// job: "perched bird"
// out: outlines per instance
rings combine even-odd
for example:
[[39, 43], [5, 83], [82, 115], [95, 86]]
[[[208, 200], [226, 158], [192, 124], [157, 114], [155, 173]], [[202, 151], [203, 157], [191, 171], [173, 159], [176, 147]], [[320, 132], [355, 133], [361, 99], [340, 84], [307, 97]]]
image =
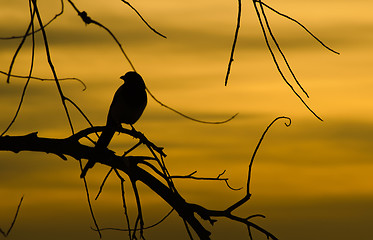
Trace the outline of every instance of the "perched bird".
[[[106, 125], [99, 138], [95, 146], [96, 149], [105, 149], [109, 144], [116, 130], [121, 127], [121, 123], [129, 124], [133, 128], [133, 124], [140, 118], [147, 104], [147, 97], [145, 89], [145, 84], [141, 76], [135, 72], [131, 71], [120, 77], [125, 82], [119, 87], [114, 96], [108, 113]], [[84, 178], [89, 168], [93, 167], [96, 161], [91, 159], [90, 159], [82, 171], [80, 177]]]

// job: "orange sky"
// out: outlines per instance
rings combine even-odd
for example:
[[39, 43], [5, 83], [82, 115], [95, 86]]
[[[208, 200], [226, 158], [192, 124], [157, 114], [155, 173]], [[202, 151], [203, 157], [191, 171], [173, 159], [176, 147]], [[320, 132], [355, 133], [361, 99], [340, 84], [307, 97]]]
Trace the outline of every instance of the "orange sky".
[[[172, 174], [188, 174], [196, 170], [202, 176], [216, 176], [224, 170], [232, 185], [238, 188], [245, 185], [248, 163], [256, 144], [265, 128], [275, 117], [284, 115], [292, 118], [293, 125], [287, 129], [281, 121], [275, 124], [263, 142], [254, 164], [252, 186], [253, 199], [238, 213], [244, 215], [262, 213], [268, 218], [256, 222], [281, 239], [370, 239], [373, 195], [373, 152], [371, 148], [373, 139], [372, 110], [373, 20], [370, 13], [373, 6], [372, 1], [314, 1], [302, 2], [291, 0], [266, 3], [300, 21], [329, 46], [342, 54], [337, 55], [327, 51], [295, 24], [268, 11], [273, 29], [295, 73], [310, 95], [306, 102], [325, 122], [319, 121], [305, 108], [278, 74], [267, 49], [251, 2], [244, 2], [241, 28], [229, 84], [224, 88], [224, 79], [236, 22], [237, 2], [195, 0], [184, 2], [142, 0], [133, 4], [156, 29], [167, 36], [165, 40], [151, 32], [129, 8], [120, 2], [74, 1], [78, 8], [111, 29], [121, 42], [126, 52], [154, 95], [167, 104], [194, 117], [210, 121], [223, 120], [238, 112], [238, 116], [226, 125], [204, 125], [186, 120], [167, 110], [151, 100], [136, 128], [165, 149], [167, 155], [166, 162]], [[26, 195], [19, 219], [12, 233], [12, 239], [36, 238], [41, 239], [77, 239], [98, 237], [89, 227], [93, 224], [90, 218], [83, 185], [79, 177], [79, 166], [74, 159], [64, 162], [54, 156], [36, 153], [15, 153], [1, 152], [0, 160], [0, 227], [4, 229], [9, 225], [20, 197]], [[61, 83], [65, 94], [79, 105], [95, 125], [103, 125], [113, 93], [121, 83], [119, 76], [132, 69], [108, 34], [96, 27], [84, 25], [66, 1], [64, 14], [47, 28], [53, 62], [59, 77], [78, 77], [88, 86], [84, 92], [80, 82], [66, 81]], [[31, 81], [20, 115], [8, 134], [15, 135], [38, 131], [41, 137], [66, 137], [71, 133], [53, 82]], [[244, 192], [231, 192], [221, 183], [177, 181], [177, 185], [187, 200], [203, 204], [207, 207], [222, 209], [240, 198]], [[94, 202], [100, 224], [104, 227], [124, 227], [121, 205], [119, 182], [112, 178], [108, 184], [100, 200]], [[1, 37], [24, 34], [29, 16], [26, 1], [1, 1], [0, 16]], [[4, 76], [0, 76], [0, 129], [5, 129], [15, 112], [25, 80], [13, 79], [6, 85]], [[169, 208], [146, 189], [142, 189], [146, 225], [150, 225], [165, 215]], [[182, 224], [175, 213], [164, 225], [147, 233], [148, 239], [164, 239], [166, 229], [174, 229], [169, 235], [182, 239], [188, 239]], [[226, 239], [225, 233], [235, 233], [234, 239], [247, 239], [245, 227], [223, 221], [211, 229], [214, 239]], [[7, 71], [19, 40], [0, 40], [0, 71]], [[45, 58], [45, 52], [39, 34], [36, 47], [35, 76], [52, 77]], [[31, 41], [27, 41], [16, 62], [13, 74], [26, 75], [30, 66]], [[88, 181], [94, 196], [107, 169], [99, 166], [88, 173]], [[60, 9], [59, 1], [40, 1], [39, 4], [44, 21], [54, 16]], [[111, 147], [120, 153], [130, 141], [120, 134], [113, 141]], [[83, 118], [70, 107], [74, 125], [77, 130], [88, 127]], [[104, 232], [104, 239], [125, 238], [127, 234]], [[129, 197], [129, 203], [135, 216], [134, 200]], [[255, 239], [266, 239], [261, 234]]]

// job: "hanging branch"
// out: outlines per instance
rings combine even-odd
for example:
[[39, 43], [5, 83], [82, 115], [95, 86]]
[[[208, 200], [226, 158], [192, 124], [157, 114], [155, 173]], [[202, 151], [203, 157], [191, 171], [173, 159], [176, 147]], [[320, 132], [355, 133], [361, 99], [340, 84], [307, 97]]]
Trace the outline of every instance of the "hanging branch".
[[24, 43], [28, 35], [33, 24], [33, 19], [29, 24], [25, 34], [24, 35], [14, 54], [8, 71], [7, 78], [6, 82], [9, 83], [10, 81], [11, 73], [16, 59], [19, 53], [19, 52], [23, 46]]
[[[85, 177], [84, 176], [83, 181], [85, 190], [87, 201], [89, 208], [90, 213], [93, 221], [98, 233], [100, 240], [102, 237], [102, 235], [95, 216], [92, 205], [90, 197], [90, 194], [88, 188], [88, 184]], [[83, 167], [81, 159], [76, 159], [78, 160], [81, 171], [83, 170]]]
[[[284, 74], [281, 68], [277, 58], [270, 44], [270, 39], [274, 44], [276, 49], [280, 54], [282, 59], [285, 64], [287, 69], [298, 86], [308, 99], [310, 97], [298, 80], [287, 59], [278, 42], [273, 33], [268, 20], [265, 12], [263, 6], [274, 12], [279, 15], [288, 19], [296, 23], [301, 27], [325, 48], [334, 53], [338, 54], [340, 53], [332, 49], [326, 45], [310, 31], [303, 25], [298, 21], [274, 9], [260, 0], [253, 0], [254, 6], [259, 23], [263, 33], [265, 42], [277, 69], [285, 83], [289, 86], [291, 90], [299, 99], [306, 108], [317, 118], [322, 121], [323, 121], [308, 105], [289, 82], [287, 78]], [[229, 61], [226, 75], [225, 80], [225, 85], [227, 85], [228, 80], [232, 63], [234, 60], [233, 56], [236, 45], [237, 40], [240, 26], [241, 14], [241, 0], [238, 0], [238, 6], [237, 23]], [[268, 31], [269, 37], [267, 34]]]
[[308, 34], [312, 36], [315, 40], [319, 42], [323, 47], [332, 52], [339, 55], [340, 53], [336, 51], [329, 47], [325, 44], [318, 38], [309, 30], [302, 24], [298, 21], [292, 18], [285, 14], [281, 13], [278, 11], [274, 9], [265, 3], [263, 2], [261, 2], [261, 5], [266, 7], [277, 14], [286, 18], [294, 22], [304, 29]]
[[[74, 135], [74, 129], [72, 123], [67, 106], [65, 102], [68, 98], [67, 99], [64, 95], [61, 87], [50, 55], [49, 46], [46, 33], [44, 28], [42, 27], [44, 26], [36, 3], [36, 0], [32, 0], [38, 21], [41, 29], [45, 47], [48, 63], [53, 74], [60, 97], [71, 129], [71, 130]], [[97, 229], [99, 229], [93, 210], [90, 200], [90, 194], [89, 196], [88, 186], [85, 178], [83, 178], [85, 188], [86, 192], [87, 198], [88, 203], [92, 218]], [[79, 163], [82, 171], [83, 167], [81, 162], [79, 159]], [[98, 231], [99, 236], [101, 239], [101, 233], [102, 232]], [[80, 111], [79, 107], [78, 110]]]
[[[29, 9], [31, 18], [30, 22], [32, 35], [32, 44], [31, 59], [31, 63], [28, 76], [24, 87], [22, 92], [20, 101], [17, 108], [16, 112], [13, 118], [7, 127], [1, 134], [0, 136], [3, 136], [10, 128], [14, 123], [18, 115], [22, 105], [26, 92], [32, 73], [34, 65], [35, 53], [35, 47], [34, 26], [34, 19], [36, 10], [32, 8], [31, 2], [29, 0]], [[23, 39], [22, 43], [17, 50], [21, 48], [24, 42], [24, 40]], [[12, 64], [11, 67], [8, 74], [12, 73], [11, 72]], [[9, 80], [10, 76], [8, 75], [7, 80], [9, 83]], [[17, 52], [13, 59], [14, 60], [18, 53]], [[26, 33], [27, 34], [30, 29], [29, 27]], [[14, 63], [14, 61], [11, 62]]]
[[[308, 110], [317, 118], [321, 121], [323, 121], [307, 104], [294, 88], [288, 81], [281, 69], [274, 53], [269, 42], [269, 40], [267, 36], [266, 29], [269, 31], [271, 37], [276, 46], [277, 50], [281, 53], [282, 52], [276, 40], [273, 35], [266, 16], [262, 6], [261, 5], [261, 0], [253, 0], [254, 5], [259, 22], [264, 36], [267, 47], [271, 54], [273, 60], [275, 64], [278, 71], [285, 82]], [[255, 3], [259, 3], [264, 20], [265, 24], [265, 27], [262, 18], [257, 5]], [[288, 71], [292, 72], [290, 67], [287, 63]], [[283, 58], [284, 58], [285, 54], [282, 54]], [[298, 85], [302, 88], [300, 84]]]
[[[265, 13], [262, 5], [260, 4], [259, 4], [266, 26], [271, 38], [276, 47], [282, 58], [285, 63], [288, 70], [292, 76], [294, 80], [298, 86], [306, 96], [308, 99], [309, 95], [308, 94], [302, 86], [295, 75], [290, 65], [287, 60], [286, 56], [285, 55], [281, 49], [279, 44], [274, 35], [269, 24], [269, 22]], [[261, 3], [260, 0], [259, 3]]]
[[[133, 239], [132, 238], [130, 223], [129, 216], [126, 202], [125, 198], [124, 183], [124, 179], [116, 169], [114, 169], [115, 172], [117, 176], [120, 180], [121, 184], [121, 193], [123, 209], [124, 209], [124, 214], [126, 219], [127, 227], [129, 235], [129, 239]], [[110, 173], [113, 168], [112, 167], [107, 176], [109, 176]]]
[[238, 37], [240, 25], [241, 19], [241, 9], [242, 7], [241, 0], [238, 0], [238, 6], [237, 23], [234, 38], [234, 40], [232, 46], [231, 53], [229, 61], [226, 75], [225, 80], [225, 86], [227, 86], [229, 76], [232, 63], [234, 60], [234, 58], [233, 58], [236, 45]]
[[58, 80], [57, 74], [53, 65], [50, 53], [49, 46], [46, 33], [44, 28], [42, 27], [44, 26], [36, 3], [36, 0], [32, 0], [33, 5], [36, 12], [37, 19], [42, 32], [43, 39], [46, 52], [46, 54], [49, 66], [53, 74], [60, 97], [70, 126], [72, 133], [74, 133], [74, 129], [72, 123], [67, 106], [66, 107], [65, 98], [62, 89]]
[[205, 124], [223, 124], [228, 122], [234, 119], [238, 114], [239, 113], [237, 113], [225, 120], [221, 121], [206, 121], [197, 119], [189, 116], [167, 105], [162, 102], [155, 97], [146, 86], [146, 90], [151, 97], [159, 104], [169, 110], [183, 117], [192, 121], [193, 121]]
[[130, 3], [124, 0], [121, 0], [122, 2], [126, 4], [137, 14], [150, 30], [151, 30], [158, 35], [164, 38], [168, 38], [166, 36], [160, 33], [155, 29], [148, 24], [148, 23], [137, 10], [137, 9], [133, 7]]

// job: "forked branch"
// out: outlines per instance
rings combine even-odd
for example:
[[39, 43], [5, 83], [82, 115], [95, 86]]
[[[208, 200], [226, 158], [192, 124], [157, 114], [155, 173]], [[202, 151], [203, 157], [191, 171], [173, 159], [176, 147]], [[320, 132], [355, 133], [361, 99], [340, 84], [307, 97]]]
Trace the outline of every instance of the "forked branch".
[[[275, 240], [277, 238], [269, 232], [250, 220], [256, 217], [265, 217], [259, 214], [242, 217], [233, 214], [232, 212], [249, 200], [251, 196], [250, 189], [250, 181], [253, 162], [260, 145], [271, 126], [277, 121], [281, 119], [287, 120], [286, 126], [290, 126], [291, 120], [287, 117], [278, 117], [267, 127], [253, 153], [249, 166], [246, 195], [240, 200], [224, 210], [212, 210], [197, 204], [187, 202], [178, 192], [171, 179], [176, 177], [170, 176], [163, 161], [157, 161], [161, 170], [154, 171], [147, 171], [141, 168], [141, 164], [146, 162], [148, 166], [152, 165], [151, 170], [159, 169], [149, 162], [157, 159], [155, 152], [161, 156], [166, 156], [161, 147], [158, 147], [150, 141], [141, 133], [132, 129], [120, 129], [121, 132], [138, 139], [152, 149], [153, 156], [132, 156], [128, 154], [123, 156], [119, 156], [109, 149], [99, 151], [93, 147], [84, 145], [79, 142], [80, 139], [94, 133], [102, 131], [105, 127], [94, 127], [85, 129], [64, 139], [39, 138], [35, 132], [24, 136], [8, 136], [0, 137], [0, 151], [12, 151], [17, 153], [21, 151], [35, 151], [55, 154], [64, 160], [69, 156], [78, 160], [95, 158], [98, 162], [115, 170], [121, 180], [122, 190], [123, 205], [125, 212], [127, 212], [127, 207], [125, 202], [124, 193], [123, 178], [119, 175], [119, 171], [124, 172], [130, 179], [135, 192], [138, 209], [138, 215], [133, 229], [130, 228], [128, 213], [125, 213], [130, 238], [135, 239], [135, 234], [138, 230], [143, 239], [143, 234], [144, 226], [140, 200], [140, 193], [137, 191], [136, 182], [139, 181], [149, 187], [153, 192], [159, 196], [177, 212], [186, 223], [186, 226], [189, 232], [189, 227], [198, 235], [199, 239], [206, 240], [210, 239], [210, 233], [195, 216], [195, 214], [199, 215], [203, 220], [208, 221], [212, 226], [217, 220], [217, 218], [226, 218], [246, 225], [250, 236], [252, 228], [264, 234], [269, 238]], [[186, 176], [186, 178], [194, 178], [193, 173]], [[195, 178], [200, 179], [213, 180], [209, 178]], [[222, 173], [215, 180], [221, 179]], [[96, 230], [100, 230], [96, 225]]]

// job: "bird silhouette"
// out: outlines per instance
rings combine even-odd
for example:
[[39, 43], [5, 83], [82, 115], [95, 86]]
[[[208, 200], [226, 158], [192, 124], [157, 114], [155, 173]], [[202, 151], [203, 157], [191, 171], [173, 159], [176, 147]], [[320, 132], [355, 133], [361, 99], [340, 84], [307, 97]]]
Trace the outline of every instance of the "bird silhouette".
[[[145, 84], [141, 76], [135, 72], [131, 71], [124, 74], [126, 75], [119, 77], [125, 81], [118, 89], [114, 95], [108, 114], [107, 119], [106, 125], [99, 138], [95, 146], [96, 150], [101, 150], [107, 148], [115, 132], [120, 128], [122, 123], [129, 124], [133, 130], [133, 126], [141, 116], [147, 104], [147, 97], [145, 89]], [[80, 176], [82, 178], [84, 178], [88, 170], [93, 167], [96, 162], [94, 159], [89, 159], [82, 172]]]

